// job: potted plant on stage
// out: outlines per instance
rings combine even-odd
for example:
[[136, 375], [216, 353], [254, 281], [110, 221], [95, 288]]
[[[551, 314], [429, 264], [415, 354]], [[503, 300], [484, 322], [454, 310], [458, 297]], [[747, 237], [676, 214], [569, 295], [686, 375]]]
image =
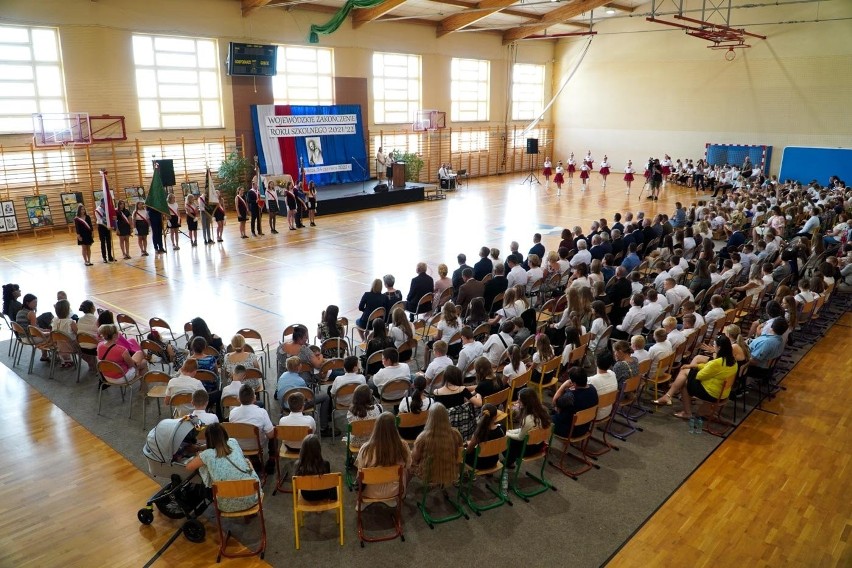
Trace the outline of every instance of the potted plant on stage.
[[253, 164], [248, 160], [235, 151], [229, 154], [223, 161], [220, 166], [217, 173], [220, 180], [217, 187], [226, 198], [228, 203], [233, 203], [237, 189], [242, 186], [249, 190], [250, 177], [253, 172]]

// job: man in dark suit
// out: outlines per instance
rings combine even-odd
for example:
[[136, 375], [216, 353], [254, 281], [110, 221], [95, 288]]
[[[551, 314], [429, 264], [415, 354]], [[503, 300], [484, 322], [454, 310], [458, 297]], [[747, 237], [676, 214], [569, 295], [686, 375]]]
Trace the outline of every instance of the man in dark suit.
[[623, 246], [625, 250], [632, 244], [636, 242], [632, 223], [625, 226], [622, 239]]
[[615, 281], [609, 288], [608, 295], [608, 303], [614, 304], [610, 315], [611, 325], [617, 325], [621, 323], [628, 308], [620, 306], [623, 300], [631, 297], [632, 291], [631, 283], [627, 280], [627, 270], [623, 267], [619, 266], [615, 272]]
[[530, 255], [534, 254], [538, 255], [540, 260], [544, 261], [545, 248], [541, 241], [541, 234], [535, 233], [533, 237], [534, 245], [530, 249], [527, 256], [527, 260], [524, 261], [523, 266], [525, 270], [529, 270], [528, 260]]
[[505, 270], [502, 264], [499, 264], [494, 266], [494, 276], [485, 285], [483, 294], [484, 302], [486, 309], [490, 309], [493, 299], [499, 294], [505, 292], [508, 287], [508, 279], [504, 276]]
[[471, 268], [466, 263], [466, 254], [461, 253], [457, 256], [457, 260], [459, 267], [454, 271], [452, 275], [453, 297], [457, 297], [459, 288], [463, 283], [462, 274], [465, 268]]
[[520, 244], [513, 240], [510, 244], [510, 252], [504, 261], [504, 274], [507, 274], [511, 268], [508, 264], [509, 257], [515, 256], [516, 260], [516, 264], [523, 264], [523, 257], [518, 251]]
[[649, 247], [650, 242], [657, 237], [656, 233], [653, 228], [651, 220], [646, 218], [643, 222], [643, 226], [642, 230], [645, 247], [644, 253], [649, 254], [655, 247]]
[[607, 252], [602, 244], [602, 240], [599, 234], [592, 237], [592, 246], [589, 252], [591, 253], [592, 259], [598, 259], [602, 260], [604, 256]]
[[618, 230], [622, 233], [624, 229], [624, 225], [621, 222], [622, 217], [620, 213], [616, 212], [613, 217], [614, 221], [611, 230]]
[[611, 247], [613, 256], [617, 256], [621, 252], [626, 250], [627, 246], [621, 236], [621, 232], [617, 229], [613, 229], [612, 234]]
[[434, 292], [434, 282], [432, 277], [426, 274], [427, 265], [422, 262], [417, 264], [416, 270], [417, 274], [411, 281], [410, 289], [406, 298], [406, 307], [407, 311], [419, 314], [428, 312], [432, 310], [432, 305], [430, 301], [418, 307], [418, 302], [425, 294]]
[[473, 270], [468, 268], [463, 271], [462, 275], [464, 282], [460, 288], [456, 302], [463, 314], [465, 309], [471, 300], [476, 297], [484, 297], [485, 284], [474, 278]]
[[489, 258], [490, 250], [488, 247], [482, 247], [479, 252], [480, 260], [474, 265], [473, 269], [474, 279], [481, 281], [486, 275], [491, 273], [493, 269], [493, 261]]

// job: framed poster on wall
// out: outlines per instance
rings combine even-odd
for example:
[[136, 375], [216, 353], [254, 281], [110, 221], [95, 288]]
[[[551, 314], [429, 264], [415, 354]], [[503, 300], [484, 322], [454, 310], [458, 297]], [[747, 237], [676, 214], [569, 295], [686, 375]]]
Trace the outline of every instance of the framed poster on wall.
[[83, 204], [83, 194], [80, 192], [74, 192], [70, 193], [61, 193], [60, 196], [63, 210], [66, 222], [69, 224], [73, 223], [76, 215], [78, 205]]
[[183, 182], [180, 184], [183, 192], [186, 197], [191, 194], [196, 196], [200, 195], [200, 190], [198, 182]]
[[12, 232], [18, 230], [17, 220], [16, 218], [14, 204], [12, 201], [3, 201], [0, 205], [0, 232]]
[[136, 202], [145, 202], [145, 194], [144, 187], [140, 186], [133, 187], [124, 188], [127, 204], [133, 206]]
[[49, 205], [47, 196], [42, 195], [24, 197], [24, 201], [27, 214], [31, 227], [35, 229], [53, 226], [53, 220]]

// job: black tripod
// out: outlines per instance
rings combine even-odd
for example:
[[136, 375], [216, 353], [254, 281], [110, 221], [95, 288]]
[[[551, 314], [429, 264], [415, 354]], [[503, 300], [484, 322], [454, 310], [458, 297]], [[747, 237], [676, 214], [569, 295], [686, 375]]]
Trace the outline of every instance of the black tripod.
[[526, 177], [522, 182], [523, 184], [529, 183], [531, 186], [533, 181], [540, 186], [541, 184], [534, 171], [532, 154], [528, 154], [529, 158], [529, 173]]

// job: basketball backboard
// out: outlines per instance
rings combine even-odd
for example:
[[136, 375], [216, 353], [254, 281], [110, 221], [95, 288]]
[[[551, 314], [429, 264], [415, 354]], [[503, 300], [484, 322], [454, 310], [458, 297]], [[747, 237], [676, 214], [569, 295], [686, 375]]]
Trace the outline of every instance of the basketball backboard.
[[92, 143], [91, 127], [88, 113], [53, 113], [49, 114], [37, 113], [32, 115], [33, 123], [34, 143], [36, 147], [46, 147], [78, 144], [87, 145]]

